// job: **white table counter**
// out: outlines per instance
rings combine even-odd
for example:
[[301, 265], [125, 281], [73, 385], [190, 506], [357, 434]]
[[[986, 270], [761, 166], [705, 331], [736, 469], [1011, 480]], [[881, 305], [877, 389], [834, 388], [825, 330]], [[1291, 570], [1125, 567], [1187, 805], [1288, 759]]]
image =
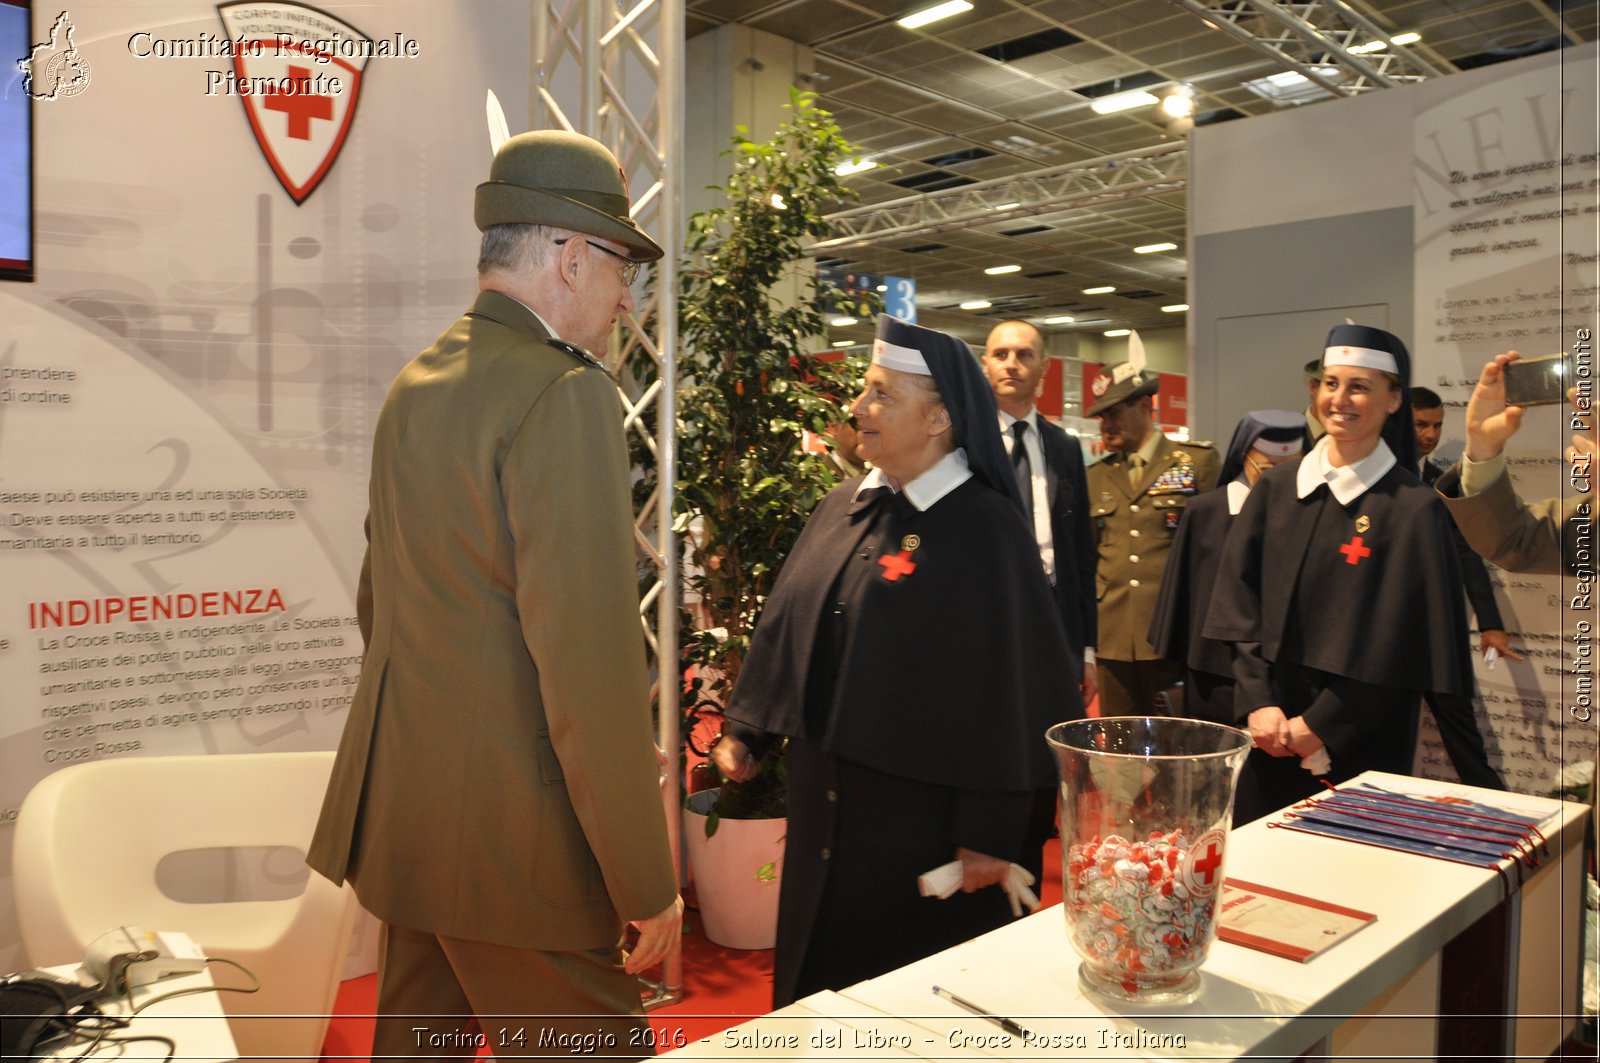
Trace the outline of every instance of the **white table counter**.
[[[1469, 1030], [1486, 1058], [1553, 1051], [1568, 1031], [1577, 1007], [1582, 848], [1587, 807], [1372, 772], [1361, 778], [1386, 788], [1439, 795], [1458, 791], [1544, 817], [1551, 853], [1508, 902], [1500, 875], [1480, 868], [1272, 827], [1277, 815], [1232, 832], [1226, 858], [1226, 875], [1374, 913], [1377, 920], [1305, 964], [1219, 941], [1202, 969], [1201, 994], [1186, 1005], [1145, 1008], [1101, 1003], [1081, 992], [1062, 907], [1048, 908], [974, 940], [839, 992], [805, 998], [794, 1007], [849, 1027], [919, 1031], [900, 1050], [927, 1059], [1232, 1059], [1245, 1056], [1432, 1057], [1460, 1034], [1444, 1030], [1440, 1011], [1471, 1012], [1450, 1004], [1451, 974], [1474, 962], [1506, 1003], [1483, 1010], [1511, 1013], [1513, 1022]], [[932, 994], [936, 984], [1031, 1031], [1036, 1040], [1022, 1039]], [[810, 1056], [768, 1056], [746, 1050], [746, 1058], [876, 1058], [837, 1050], [814, 1050]], [[672, 1054], [690, 1058], [704, 1054], [704, 1044]]]

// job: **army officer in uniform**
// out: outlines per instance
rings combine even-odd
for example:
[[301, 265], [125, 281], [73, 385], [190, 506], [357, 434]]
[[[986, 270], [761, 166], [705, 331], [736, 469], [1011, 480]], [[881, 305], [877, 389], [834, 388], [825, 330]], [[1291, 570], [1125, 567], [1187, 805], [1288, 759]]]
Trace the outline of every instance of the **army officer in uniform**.
[[1088, 492], [1098, 549], [1098, 666], [1101, 715], [1155, 714], [1157, 694], [1178, 682], [1184, 672], [1181, 664], [1163, 659], [1147, 639], [1170, 546], [1189, 499], [1216, 484], [1221, 461], [1208, 442], [1174, 443], [1163, 434], [1155, 422], [1152, 400], [1160, 385], [1156, 373], [1126, 363], [1098, 376], [1092, 386], [1097, 398], [1085, 413], [1099, 419], [1107, 457], [1088, 470]]

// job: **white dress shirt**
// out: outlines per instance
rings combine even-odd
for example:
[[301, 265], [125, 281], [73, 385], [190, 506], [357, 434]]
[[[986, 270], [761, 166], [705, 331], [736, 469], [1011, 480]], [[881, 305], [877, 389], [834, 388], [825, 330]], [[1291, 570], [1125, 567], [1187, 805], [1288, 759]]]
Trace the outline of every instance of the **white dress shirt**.
[[[1026, 416], [1020, 419], [1028, 424], [1028, 430], [1023, 436], [1031, 473], [1031, 485], [1021, 485], [1023, 490], [1030, 492], [1034, 535], [1046, 574], [1053, 586], [1055, 579], [1055, 554], [1053, 544], [1047, 474], [1039, 427], [1039, 418], [1036, 408], [1031, 408]], [[1011, 426], [1020, 420], [1001, 410], [999, 414], [1001, 432], [1009, 456], [1013, 451], [1017, 441]]]

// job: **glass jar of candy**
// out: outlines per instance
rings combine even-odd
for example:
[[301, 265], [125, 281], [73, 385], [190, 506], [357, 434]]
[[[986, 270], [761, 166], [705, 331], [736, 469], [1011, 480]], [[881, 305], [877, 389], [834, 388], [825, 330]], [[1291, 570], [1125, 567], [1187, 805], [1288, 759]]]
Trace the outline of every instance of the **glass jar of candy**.
[[1058, 724], [1046, 733], [1060, 769], [1064, 908], [1072, 945], [1082, 958], [1078, 976], [1084, 992], [1114, 1001], [1174, 1003], [1192, 999], [1200, 989], [1199, 970], [1214, 939], [1235, 786], [1252, 741], [1246, 732], [1210, 722], [1168, 717], [1105, 717]]

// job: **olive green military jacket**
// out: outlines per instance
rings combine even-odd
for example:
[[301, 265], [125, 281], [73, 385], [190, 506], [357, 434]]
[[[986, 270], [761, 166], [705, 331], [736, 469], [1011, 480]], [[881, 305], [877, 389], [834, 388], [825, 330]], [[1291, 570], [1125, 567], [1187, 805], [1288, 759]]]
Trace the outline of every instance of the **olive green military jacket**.
[[1150, 464], [1137, 484], [1129, 482], [1128, 454], [1113, 453], [1087, 470], [1090, 511], [1098, 547], [1097, 585], [1099, 626], [1097, 657], [1124, 661], [1160, 659], [1147, 636], [1171, 542], [1191, 496], [1214, 487], [1220, 470], [1220, 457], [1209, 442], [1176, 443], [1162, 436]]
[[469, 312], [399, 373], [377, 422], [358, 610], [366, 654], [307, 863], [333, 882], [351, 881], [363, 905], [384, 921], [434, 933], [523, 948], [569, 950], [613, 947], [625, 921], [658, 914], [676, 896], [651, 727], [644, 648], [638, 619], [629, 471], [617, 390], [608, 375], [574, 348], [557, 348], [532, 311], [499, 292], [483, 292]]
[[1558, 573], [1577, 570], [1586, 558], [1591, 562], [1582, 567], [1592, 568], [1592, 532], [1596, 501], [1588, 492], [1575, 492], [1564, 498], [1551, 498], [1529, 503], [1516, 495], [1509, 474], [1501, 474], [1482, 492], [1465, 497], [1460, 494], [1460, 463], [1440, 475], [1435, 485], [1470, 547], [1485, 559], [1512, 573]]

